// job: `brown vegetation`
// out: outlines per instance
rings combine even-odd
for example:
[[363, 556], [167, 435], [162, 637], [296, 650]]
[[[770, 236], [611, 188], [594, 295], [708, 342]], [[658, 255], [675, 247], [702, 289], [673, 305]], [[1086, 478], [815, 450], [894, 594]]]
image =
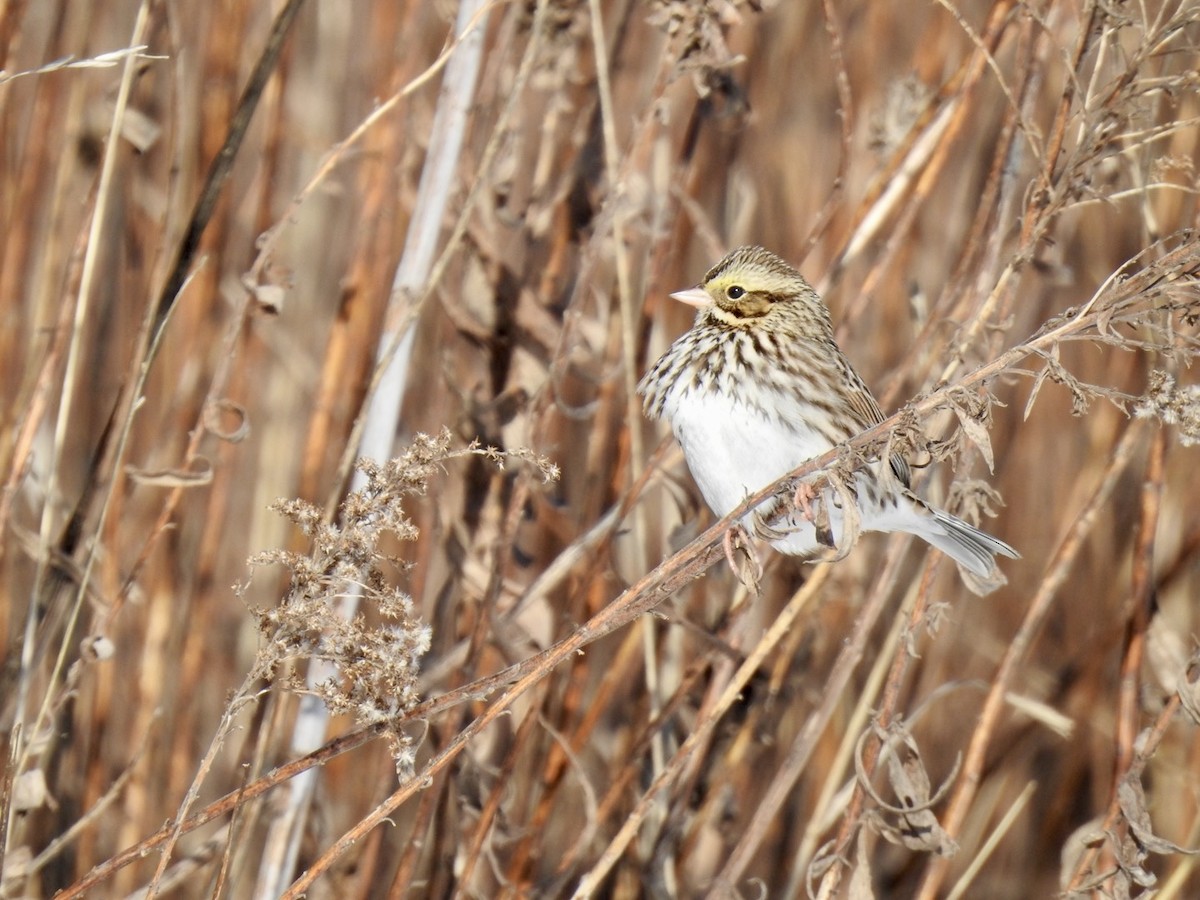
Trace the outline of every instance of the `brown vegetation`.
[[[3, 895], [239, 897], [661, 896], [986, 897], [1200, 895], [1200, 745], [1195, 596], [1200, 589], [1200, 395], [1190, 363], [1197, 346], [1200, 8], [1190, 3], [935, 3], [483, 2], [456, 43], [453, 3], [0, 2], [0, 474], [3, 791]], [[843, 561], [809, 566], [768, 553], [757, 597], [736, 579], [673, 442], [643, 419], [630, 386], [690, 318], [664, 298], [739, 243], [762, 243], [798, 265], [829, 301], [843, 347], [893, 418], [799, 474], [834, 471], [889, 445], [914, 457], [922, 491], [1021, 550], [1002, 589], [983, 600], [967, 593], [942, 555], [904, 536], [866, 535]], [[375, 355], [409, 334], [387, 376]]]

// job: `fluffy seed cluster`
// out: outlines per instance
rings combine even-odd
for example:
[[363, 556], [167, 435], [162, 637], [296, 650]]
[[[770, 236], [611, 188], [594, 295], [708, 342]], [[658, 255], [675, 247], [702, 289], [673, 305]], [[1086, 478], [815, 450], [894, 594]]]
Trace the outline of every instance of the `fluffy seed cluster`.
[[[412, 598], [388, 579], [405, 566], [384, 552], [381, 543], [389, 537], [403, 541], [416, 541], [419, 531], [403, 511], [404, 499], [425, 493], [430, 481], [448, 460], [464, 455], [482, 455], [501, 468], [510, 456], [531, 463], [547, 482], [558, 477], [558, 466], [526, 449], [504, 452], [474, 443], [464, 449], [451, 450], [451, 433], [444, 429], [437, 437], [420, 434], [402, 455], [383, 464], [365, 459], [358, 464], [366, 484], [345, 497], [335, 523], [327, 520], [323, 510], [302, 500], [280, 500], [272, 507], [309, 537], [312, 545], [306, 554], [273, 549], [251, 559], [253, 565], [281, 564], [290, 571], [290, 584], [282, 604], [255, 614], [264, 642], [256, 674], [269, 679], [283, 663], [307, 660], [330, 663], [338, 673], [314, 688], [333, 713], [351, 715], [360, 726], [393, 720], [419, 703], [418, 680], [421, 659], [431, 646], [431, 630], [415, 613]], [[416, 751], [410, 738], [397, 728], [387, 731], [400, 774], [411, 774]], [[342, 614], [343, 604], [355, 594], [362, 599], [361, 610], [351, 618]]]
[[1200, 385], [1178, 385], [1173, 375], [1160, 370], [1150, 372], [1147, 392], [1133, 407], [1133, 414], [1140, 418], [1154, 417], [1169, 425], [1175, 426], [1181, 443], [1185, 446], [1200, 444]]
[[[388, 534], [405, 541], [417, 539], [418, 531], [403, 511], [402, 499], [423, 492], [441, 463], [450, 453], [450, 434], [445, 431], [437, 437], [419, 434], [411, 447], [399, 457], [382, 464], [367, 460], [358, 465], [367, 482], [343, 501], [337, 523], [326, 521], [322, 509], [301, 500], [280, 500], [273, 507], [312, 540], [307, 555], [275, 549], [253, 558], [254, 565], [281, 564], [290, 571], [291, 583], [282, 604], [258, 613], [258, 625], [267, 645], [260, 656], [266, 678], [284, 661], [319, 660], [336, 665], [337, 675], [316, 686], [316, 691], [334, 714], [350, 714], [361, 726], [391, 719], [413, 707], [420, 700], [417, 687], [420, 660], [430, 647], [431, 631], [414, 613], [411, 597], [387, 580], [384, 567], [395, 562], [383, 553], [379, 544]], [[397, 730], [389, 734], [398, 768], [411, 771], [414, 753], [410, 738]], [[357, 592], [366, 610], [348, 618], [339, 614], [339, 606]]]

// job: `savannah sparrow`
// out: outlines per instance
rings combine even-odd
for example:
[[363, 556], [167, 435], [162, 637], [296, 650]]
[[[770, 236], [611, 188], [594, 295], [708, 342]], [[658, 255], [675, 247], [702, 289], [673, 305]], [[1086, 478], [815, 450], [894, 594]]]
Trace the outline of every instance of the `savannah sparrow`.
[[[668, 419], [704, 499], [718, 516], [725, 516], [751, 494], [885, 419], [876, 401], [835, 342], [828, 309], [797, 270], [762, 247], [743, 247], [732, 252], [708, 272], [700, 286], [670, 295], [699, 309], [693, 328], [675, 341], [637, 386], [648, 416]], [[856, 474], [849, 489], [856, 498], [862, 531], [913, 533], [955, 560], [968, 586], [982, 594], [1004, 583], [994, 556], [1019, 557], [1009, 545], [924, 502], [910, 490], [910, 469], [902, 456], [889, 459], [892, 477], [886, 477], [878, 459]], [[824, 515], [815, 517], [808, 501], [817, 497], [810, 487], [800, 486], [795, 506], [768, 499], [742, 521], [753, 533], [755, 521], [770, 523], [758, 529], [779, 552], [807, 556], [842, 539], [843, 517], [839, 493], [827, 487], [818, 498]]]

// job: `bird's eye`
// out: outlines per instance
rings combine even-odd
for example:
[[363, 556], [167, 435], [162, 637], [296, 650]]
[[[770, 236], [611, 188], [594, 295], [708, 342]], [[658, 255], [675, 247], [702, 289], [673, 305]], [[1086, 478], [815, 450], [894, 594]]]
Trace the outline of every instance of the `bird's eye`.
[[744, 296], [746, 292], [744, 288], [738, 285], [733, 285], [726, 289], [726, 296], [732, 300], [737, 300]]

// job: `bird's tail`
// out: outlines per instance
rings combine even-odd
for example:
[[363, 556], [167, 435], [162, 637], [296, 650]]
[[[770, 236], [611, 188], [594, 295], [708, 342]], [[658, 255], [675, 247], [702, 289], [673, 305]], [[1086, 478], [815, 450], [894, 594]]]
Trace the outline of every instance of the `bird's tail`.
[[952, 558], [958, 565], [965, 582], [975, 593], [986, 594], [1007, 582], [996, 564], [995, 557], [999, 555], [1015, 559], [1021, 558], [1018, 552], [1009, 545], [954, 516], [939, 509], [929, 508], [932, 515], [931, 527], [922, 536], [926, 541]]

